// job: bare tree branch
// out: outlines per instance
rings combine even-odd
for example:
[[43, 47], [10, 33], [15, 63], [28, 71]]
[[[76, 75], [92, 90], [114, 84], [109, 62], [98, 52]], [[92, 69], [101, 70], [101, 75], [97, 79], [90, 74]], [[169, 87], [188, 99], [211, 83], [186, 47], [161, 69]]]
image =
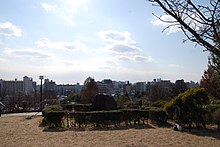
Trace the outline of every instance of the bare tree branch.
[[[218, 57], [220, 57], [220, 21], [220, 0], [210, 0], [210, 4], [204, 5], [197, 5], [190, 0], [146, 0], [153, 3], [154, 4], [156, 4], [163, 9], [166, 14], [174, 18], [174, 21], [170, 20], [164, 20], [160, 17], [159, 17], [154, 14], [158, 19], [169, 24], [171, 24], [170, 25], [164, 28], [163, 31], [177, 25], [178, 25], [182, 26], [180, 28], [187, 38], [187, 39], [183, 41], [189, 40], [198, 44], [205, 47], [208, 51], [212, 53]], [[206, 3], [208, 2], [204, 2], [202, 3]]]

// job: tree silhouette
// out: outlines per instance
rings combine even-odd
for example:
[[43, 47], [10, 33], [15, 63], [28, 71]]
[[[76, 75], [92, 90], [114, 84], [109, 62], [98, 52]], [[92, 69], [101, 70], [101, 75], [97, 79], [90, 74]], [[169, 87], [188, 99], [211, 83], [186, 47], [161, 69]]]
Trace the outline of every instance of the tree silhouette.
[[146, 0], [151, 2], [155, 5], [160, 7], [164, 10], [165, 14], [170, 16], [175, 19], [170, 21], [165, 20], [160, 16], [153, 14], [155, 16], [162, 21], [171, 24], [164, 29], [165, 30], [174, 26], [178, 26], [180, 28], [187, 38], [184, 42], [188, 40], [189, 40], [204, 47], [214, 55], [218, 57], [220, 57], [220, 47], [219, 49], [220, 43], [220, 1], [218, 0], [211, 0], [207, 1], [203, 1], [204, 5], [197, 5], [193, 2], [190, 0]]
[[220, 74], [210, 66], [208, 66], [208, 68], [205, 72], [204, 70], [204, 75], [203, 75], [201, 80], [200, 82], [200, 86], [206, 89], [209, 95], [210, 95], [216, 98], [220, 98]]
[[94, 98], [98, 93], [98, 88], [96, 83], [94, 79], [90, 77], [89, 77], [85, 80], [84, 85], [82, 89], [80, 94], [81, 98], [81, 102], [86, 103], [92, 103]]

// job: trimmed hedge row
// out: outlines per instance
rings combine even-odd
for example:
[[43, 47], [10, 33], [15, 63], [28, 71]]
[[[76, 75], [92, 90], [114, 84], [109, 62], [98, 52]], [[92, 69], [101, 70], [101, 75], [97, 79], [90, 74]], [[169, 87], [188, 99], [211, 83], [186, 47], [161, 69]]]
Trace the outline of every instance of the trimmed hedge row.
[[67, 111], [67, 112], [62, 111], [52, 112], [44, 112], [44, 115], [43, 115], [49, 126], [61, 127], [62, 125], [62, 120], [65, 118], [67, 121], [67, 126], [82, 127], [82, 126], [86, 127], [88, 124], [93, 125], [96, 127], [101, 127], [109, 125], [114, 125], [116, 126], [121, 124], [119, 123], [125, 122], [126, 125], [137, 124], [144, 124], [145, 120], [149, 119], [154, 122], [159, 123], [165, 123], [167, 118], [166, 114], [162, 109], [154, 108], [147, 108], [145, 109], [122, 109], [118, 110], [102, 111], [77, 111], [71, 112]]
[[97, 127], [102, 126], [109, 124], [115, 124], [115, 125], [119, 124], [123, 115], [122, 112], [114, 110], [115, 111], [96, 111], [78, 112], [71, 112], [67, 113], [67, 118], [74, 118], [72, 119], [74, 122], [74, 126], [76, 126], [80, 127], [84, 125], [85, 127], [88, 124], [92, 124]]
[[62, 123], [64, 121], [62, 121], [65, 114], [65, 113], [61, 111], [56, 111], [58, 112], [45, 112], [43, 116], [44, 117], [43, 121], [44, 125], [48, 125], [50, 128], [53, 127], [57, 128], [57, 127], [59, 128], [63, 126]]
[[96, 126], [104, 126], [109, 124], [118, 125], [122, 122], [125, 122], [126, 125], [137, 124], [145, 124], [145, 120], [149, 119], [154, 122], [164, 124], [162, 123], [166, 123], [167, 116], [165, 112], [163, 110], [157, 109], [142, 110], [140, 109], [122, 109], [120, 110], [104, 111], [100, 111], [80, 112], [72, 112], [68, 114], [74, 116], [72, 117], [75, 121], [75, 126], [78, 125], [79, 127], [83, 124], [93, 124]]

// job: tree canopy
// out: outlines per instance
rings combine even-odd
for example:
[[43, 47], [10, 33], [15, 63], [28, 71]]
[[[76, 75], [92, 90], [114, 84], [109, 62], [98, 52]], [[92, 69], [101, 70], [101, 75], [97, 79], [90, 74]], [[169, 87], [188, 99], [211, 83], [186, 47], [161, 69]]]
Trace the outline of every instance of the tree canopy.
[[200, 86], [206, 89], [207, 93], [211, 96], [215, 98], [220, 98], [220, 74], [215, 70], [214, 70], [212, 66], [208, 66], [208, 68], [205, 72], [204, 70], [204, 75], [203, 75], [201, 80], [200, 82]]
[[171, 118], [172, 117], [182, 123], [186, 123], [190, 120], [197, 122], [203, 122], [202, 118], [205, 113], [205, 109], [203, 106], [208, 104], [209, 102], [209, 98], [204, 88], [192, 88], [180, 94], [173, 99], [169, 102], [165, 104], [165, 110]]

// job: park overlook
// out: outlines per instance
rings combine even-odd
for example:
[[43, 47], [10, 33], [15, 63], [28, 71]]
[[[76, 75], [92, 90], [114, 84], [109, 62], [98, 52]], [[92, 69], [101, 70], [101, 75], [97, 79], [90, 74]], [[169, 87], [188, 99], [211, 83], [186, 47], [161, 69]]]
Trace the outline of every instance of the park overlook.
[[17, 1], [7, 0], [2, 0], [0, 6], [0, 132], [1, 146], [116, 146], [220, 146], [220, 14], [220, 0], [197, 1], [193, 0], [141, 0], [137, 1], [127, 0], [95, 0], [91, 1], [87, 0], [74, 1], [70, 0]]

